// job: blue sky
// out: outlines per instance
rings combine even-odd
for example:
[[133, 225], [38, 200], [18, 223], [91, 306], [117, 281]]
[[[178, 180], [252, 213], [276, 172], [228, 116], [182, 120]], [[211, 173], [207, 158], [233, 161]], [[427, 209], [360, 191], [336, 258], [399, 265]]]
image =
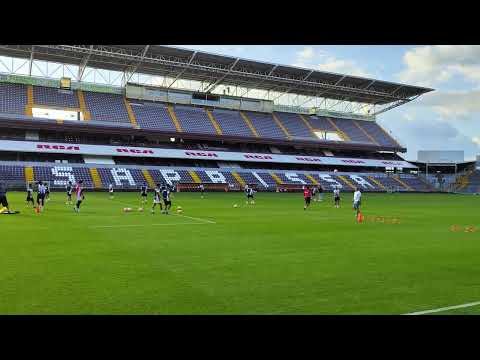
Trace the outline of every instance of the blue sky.
[[417, 150], [464, 150], [466, 160], [473, 160], [476, 155], [480, 155], [480, 124], [477, 119], [480, 113], [480, 46], [449, 45], [427, 46], [359, 46], [283, 45], [279, 46], [259, 45], [182, 45], [182, 47], [276, 63], [294, 65], [328, 71], [369, 77], [421, 86], [432, 87], [435, 91], [407, 104], [379, 115], [377, 121], [387, 129], [391, 131], [402, 144], [408, 148], [407, 160], [417, 160]]

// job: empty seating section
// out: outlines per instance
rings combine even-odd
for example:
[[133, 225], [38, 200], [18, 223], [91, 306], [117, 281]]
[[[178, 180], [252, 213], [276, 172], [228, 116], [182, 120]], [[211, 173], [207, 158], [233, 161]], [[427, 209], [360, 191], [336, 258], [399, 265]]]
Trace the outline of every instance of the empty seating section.
[[375, 122], [365, 121], [357, 121], [365, 130], [368, 133], [376, 140], [379, 145], [384, 146], [398, 146], [398, 145], [394, 139], [387, 135], [384, 131], [380, 126], [380, 125]]
[[188, 106], [180, 105], [176, 105], [174, 109], [182, 128], [185, 132], [205, 134], [216, 134], [216, 131], [212, 123], [208, 117], [208, 115], [205, 109]]
[[243, 119], [238, 111], [227, 110], [221, 109], [215, 109], [211, 112], [215, 118], [220, 126], [224, 135], [241, 136], [249, 137], [253, 137], [254, 135]]
[[103, 186], [108, 187], [110, 183], [115, 187], [119, 188], [128, 189], [138, 189], [142, 185], [146, 183], [146, 179], [144, 178], [143, 174], [140, 169], [113, 168], [106, 169], [104, 168], [97, 168], [98, 173], [100, 176]]
[[130, 124], [130, 120], [125, 105], [123, 96], [118, 94], [111, 94], [83, 91], [87, 109], [91, 115], [91, 119], [97, 121], [104, 121], [120, 123], [126, 123]]
[[14, 84], [0, 83], [0, 113], [25, 114], [25, 108], [27, 104], [27, 89], [26, 85], [20, 84]]
[[137, 121], [141, 128], [172, 132], [176, 132], [176, 129], [171, 119], [165, 104], [150, 103], [146, 103], [138, 105], [134, 103], [131, 103], [131, 107]]
[[271, 114], [252, 112], [245, 112], [246, 116], [250, 119], [253, 125], [260, 137], [282, 139], [282, 140], [287, 139], [286, 135], [283, 131], [275, 122]]
[[465, 187], [460, 189], [460, 192], [469, 193], [480, 193], [480, 172], [478, 171], [473, 171], [468, 177], [468, 185]]
[[0, 165], [0, 180], [3, 181], [23, 181], [25, 180], [24, 173], [24, 168], [20, 166], [6, 165]]
[[336, 129], [326, 118], [322, 117], [311, 116], [309, 117], [305, 117], [309, 122], [313, 128], [314, 130], [335, 131], [336, 131]]
[[279, 112], [274, 112], [278, 118], [286, 128], [290, 135], [293, 137], [312, 139], [316, 139], [307, 126], [298, 114]]
[[84, 181], [84, 186], [88, 188], [93, 187], [93, 182], [91, 178], [90, 173], [88, 168], [75, 167], [63, 166], [34, 166], [33, 168], [35, 181], [49, 181], [52, 188], [64, 188], [68, 181], [72, 181], [73, 184], [77, 181], [82, 180]]
[[79, 108], [79, 103], [78, 98], [74, 90], [66, 90], [54, 88], [38, 86], [33, 86], [33, 92], [34, 104], [39, 105], [43, 105], [60, 107], [67, 108]]
[[373, 142], [361, 130], [354, 124], [352, 120], [343, 119], [335, 118], [330, 119], [337, 125], [340, 130], [344, 132], [348, 135], [352, 142], [371, 143]]

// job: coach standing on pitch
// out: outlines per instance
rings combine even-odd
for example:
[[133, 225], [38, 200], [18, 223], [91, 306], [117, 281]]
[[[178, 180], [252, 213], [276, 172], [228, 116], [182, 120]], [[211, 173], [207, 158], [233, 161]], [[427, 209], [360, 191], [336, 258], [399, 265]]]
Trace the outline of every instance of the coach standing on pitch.
[[0, 212], [4, 212], [6, 207], [6, 209], [9, 213], [10, 212], [6, 194], [7, 194], [7, 189], [4, 183], [0, 182], [0, 204], [2, 207], [0, 210]]

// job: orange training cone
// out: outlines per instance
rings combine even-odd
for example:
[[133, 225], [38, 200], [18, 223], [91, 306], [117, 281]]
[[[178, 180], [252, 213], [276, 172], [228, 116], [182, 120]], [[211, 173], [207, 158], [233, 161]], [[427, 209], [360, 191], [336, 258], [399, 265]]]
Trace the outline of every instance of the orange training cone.
[[362, 213], [360, 211], [357, 216], [357, 220], [359, 223], [363, 222], [363, 220], [364, 218]]

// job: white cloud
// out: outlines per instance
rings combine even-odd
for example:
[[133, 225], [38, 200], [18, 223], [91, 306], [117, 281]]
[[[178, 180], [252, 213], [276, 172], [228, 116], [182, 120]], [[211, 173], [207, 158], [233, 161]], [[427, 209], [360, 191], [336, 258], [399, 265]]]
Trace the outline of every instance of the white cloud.
[[436, 45], [434, 46], [425, 46], [413, 48], [405, 53], [403, 60], [406, 67], [402, 72], [397, 75], [402, 82], [426, 86], [434, 86], [452, 79], [456, 74], [468, 81], [480, 83], [480, 46], [474, 45]]
[[294, 64], [291, 65], [295, 66], [314, 69], [322, 71], [345, 74], [362, 77], [369, 77], [373, 76], [361, 67], [353, 60], [336, 58], [336, 57], [324, 51], [310, 47], [304, 47], [301, 51], [297, 52]]
[[[480, 113], [480, 90], [472, 90], [468, 91], [440, 91], [426, 94], [413, 105], [430, 107], [435, 112], [440, 115], [445, 119], [455, 119], [457, 118], [464, 119], [475, 113]], [[475, 121], [472, 117], [470, 120]]]

